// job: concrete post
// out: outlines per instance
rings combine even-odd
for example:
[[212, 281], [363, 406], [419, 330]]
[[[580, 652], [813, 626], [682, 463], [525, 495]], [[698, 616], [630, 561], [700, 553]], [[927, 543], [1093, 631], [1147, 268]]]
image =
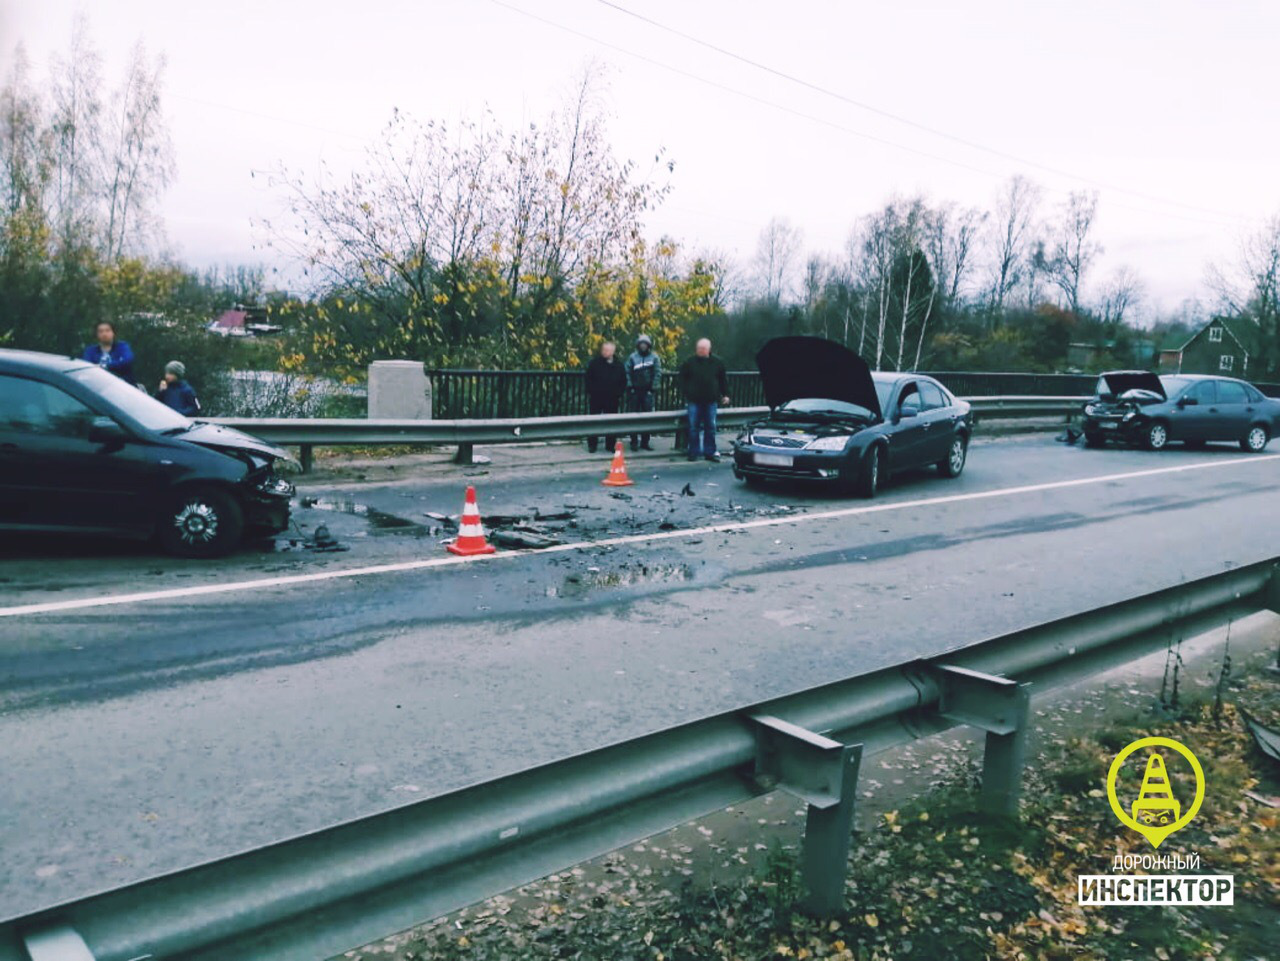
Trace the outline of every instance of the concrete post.
[[368, 417], [374, 419], [404, 419], [423, 420], [432, 418], [431, 388], [422, 363], [416, 361], [393, 360], [372, 362], [368, 369]]

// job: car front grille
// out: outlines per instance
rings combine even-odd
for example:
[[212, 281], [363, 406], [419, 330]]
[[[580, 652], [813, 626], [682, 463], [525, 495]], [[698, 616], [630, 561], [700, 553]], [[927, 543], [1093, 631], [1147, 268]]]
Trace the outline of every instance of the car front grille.
[[811, 441], [807, 438], [803, 439], [776, 435], [770, 435], [764, 436], [754, 435], [749, 438], [749, 442], [762, 448], [783, 450], [788, 449], [802, 449]]

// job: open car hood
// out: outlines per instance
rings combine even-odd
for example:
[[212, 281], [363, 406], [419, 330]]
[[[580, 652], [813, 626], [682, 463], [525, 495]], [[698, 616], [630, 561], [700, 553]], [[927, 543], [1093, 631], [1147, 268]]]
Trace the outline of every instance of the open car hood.
[[772, 409], [797, 398], [818, 398], [842, 401], [865, 408], [878, 418], [882, 416], [877, 395], [868, 364], [859, 356], [839, 343], [819, 337], [790, 336], [771, 339], [755, 355], [762, 380], [766, 402]]
[[1163, 385], [1156, 374], [1144, 371], [1114, 371], [1102, 373], [1101, 378], [1107, 388], [1106, 393], [1113, 398], [1117, 398], [1131, 390], [1139, 390], [1151, 392], [1163, 399], [1167, 396]]
[[177, 436], [181, 439], [205, 447], [224, 451], [235, 450], [253, 453], [272, 460], [281, 459], [288, 459], [289, 455], [281, 449], [241, 431], [231, 428], [197, 421], [191, 429]]

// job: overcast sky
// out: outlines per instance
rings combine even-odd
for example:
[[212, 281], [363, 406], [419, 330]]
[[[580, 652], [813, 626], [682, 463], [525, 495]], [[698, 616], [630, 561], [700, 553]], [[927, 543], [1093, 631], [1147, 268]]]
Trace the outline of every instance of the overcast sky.
[[620, 154], [646, 163], [660, 146], [675, 160], [674, 192], [648, 223], [693, 248], [721, 248], [748, 260], [760, 228], [776, 214], [803, 228], [806, 251], [836, 253], [856, 220], [896, 192], [988, 206], [1001, 179], [1020, 171], [1043, 183], [1053, 204], [1073, 188], [1101, 191], [1098, 238], [1106, 248], [1094, 280], [1125, 264], [1138, 269], [1157, 304], [1171, 310], [1186, 297], [1203, 296], [1204, 264], [1227, 257], [1249, 225], [1280, 209], [1274, 44], [1280, 33], [1280, 3], [1161, 0], [804, 2], [616, 0], [617, 5], [884, 113], [859, 108], [642, 22], [595, 0], [233, 1], [228, 2], [0, 0], [0, 55], [7, 61], [19, 41], [42, 71], [53, 52], [66, 46], [76, 9], [85, 9], [113, 79], [138, 36], [168, 57], [166, 90], [179, 175], [162, 205], [170, 241], [181, 258], [198, 265], [261, 262], [267, 257], [251, 221], [279, 212], [280, 198], [254, 170], [353, 164], [396, 106], [421, 118], [474, 115], [487, 105], [507, 125], [541, 118], [563, 99], [574, 75], [593, 57], [607, 64], [612, 137]]

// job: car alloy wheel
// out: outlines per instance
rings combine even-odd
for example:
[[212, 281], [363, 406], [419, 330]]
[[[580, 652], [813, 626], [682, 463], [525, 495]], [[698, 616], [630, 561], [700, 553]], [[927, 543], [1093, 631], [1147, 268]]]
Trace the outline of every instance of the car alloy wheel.
[[190, 557], [211, 557], [224, 554], [240, 542], [244, 521], [241, 506], [230, 493], [213, 487], [201, 487], [177, 492], [170, 496], [159, 514], [157, 535], [162, 547], [173, 554]]
[[958, 475], [963, 469], [966, 457], [966, 446], [962, 437], [956, 437], [953, 441], [950, 452], [949, 462], [950, 469], [953, 476]]
[[197, 500], [187, 503], [178, 510], [172, 521], [179, 538], [188, 545], [205, 545], [215, 541], [218, 533], [219, 521], [216, 509], [210, 505]]
[[1157, 451], [1162, 449], [1168, 444], [1168, 432], [1166, 427], [1162, 424], [1156, 423], [1149, 428], [1147, 436], [1147, 445], [1150, 450]]
[[1260, 426], [1256, 426], [1250, 429], [1245, 439], [1244, 446], [1247, 451], [1257, 453], [1262, 451], [1266, 448], [1269, 438], [1265, 429]]

